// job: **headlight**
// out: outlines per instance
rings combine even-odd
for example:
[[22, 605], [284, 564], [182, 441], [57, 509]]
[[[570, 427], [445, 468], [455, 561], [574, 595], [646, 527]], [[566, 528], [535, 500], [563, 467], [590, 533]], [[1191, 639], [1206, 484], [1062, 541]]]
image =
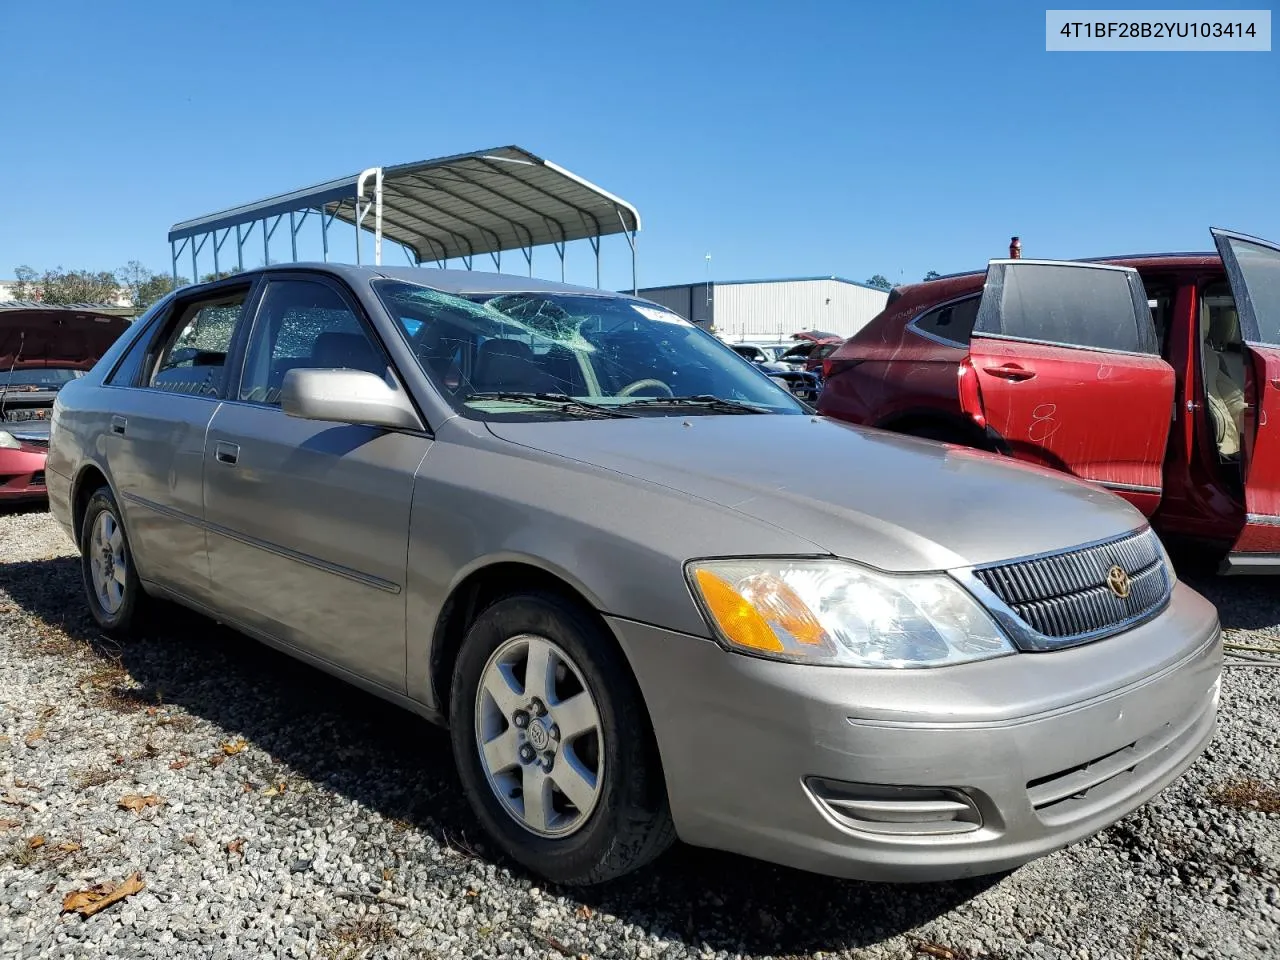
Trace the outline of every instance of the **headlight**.
[[881, 574], [845, 561], [757, 559], [700, 561], [689, 564], [686, 572], [704, 613], [720, 640], [731, 649], [779, 660], [836, 666], [894, 668], [937, 666], [984, 659], [1014, 653], [1013, 646], [975, 599], [952, 579], [942, 574], [895, 576]]
[[0, 449], [20, 449], [22, 444], [10, 433], [6, 431], [0, 430]]

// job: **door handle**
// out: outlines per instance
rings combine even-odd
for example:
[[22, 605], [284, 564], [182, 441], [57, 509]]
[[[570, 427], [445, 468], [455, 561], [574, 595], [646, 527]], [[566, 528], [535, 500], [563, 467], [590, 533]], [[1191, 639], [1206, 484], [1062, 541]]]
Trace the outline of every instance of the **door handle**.
[[1033, 379], [1036, 375], [1034, 371], [1026, 369], [1016, 364], [1009, 363], [998, 366], [983, 367], [985, 373], [1015, 382], [1019, 382]]
[[230, 465], [234, 465], [238, 462], [239, 450], [238, 445], [223, 441], [218, 441], [215, 447], [215, 458], [218, 462]]
[[125, 435], [127, 423], [127, 418], [114, 414], [111, 418], [111, 431], [116, 434]]

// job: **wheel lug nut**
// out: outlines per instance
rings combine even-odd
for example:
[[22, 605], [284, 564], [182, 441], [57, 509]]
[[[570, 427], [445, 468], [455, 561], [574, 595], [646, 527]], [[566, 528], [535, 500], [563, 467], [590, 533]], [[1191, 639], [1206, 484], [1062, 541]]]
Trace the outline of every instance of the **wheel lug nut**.
[[530, 719], [528, 713], [522, 710], [517, 710], [513, 717], [513, 722], [516, 727], [522, 729], [527, 728]]
[[527, 763], [532, 762], [535, 758], [535, 753], [533, 749], [526, 744], [520, 748], [519, 755], [521, 761]]
[[551, 723], [547, 731], [549, 736], [553, 739], [558, 740], [560, 736], [557, 724]]
[[533, 698], [530, 705], [530, 710], [534, 716], [540, 717], [546, 714], [547, 710], [543, 702], [537, 698]]

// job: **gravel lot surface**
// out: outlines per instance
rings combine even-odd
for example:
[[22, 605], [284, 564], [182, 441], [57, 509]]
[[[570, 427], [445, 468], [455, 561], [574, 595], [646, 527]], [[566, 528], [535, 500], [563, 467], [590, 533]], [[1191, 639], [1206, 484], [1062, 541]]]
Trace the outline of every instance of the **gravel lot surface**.
[[[704, 957], [1039, 958], [1280, 956], [1280, 669], [1231, 668], [1226, 672], [1221, 731], [1205, 757], [1179, 782], [1105, 834], [1003, 876], [965, 883], [896, 887], [837, 881], [680, 846], [637, 876], [583, 894], [544, 886], [485, 849], [458, 786], [444, 732], [196, 616], [176, 612], [166, 634], [120, 648], [100, 637], [84, 609], [72, 546], [45, 512], [0, 512], [0, 957]], [[1199, 580], [1237, 643], [1280, 640], [1280, 581]], [[143, 889], [88, 917], [62, 910], [65, 895], [136, 874]]]

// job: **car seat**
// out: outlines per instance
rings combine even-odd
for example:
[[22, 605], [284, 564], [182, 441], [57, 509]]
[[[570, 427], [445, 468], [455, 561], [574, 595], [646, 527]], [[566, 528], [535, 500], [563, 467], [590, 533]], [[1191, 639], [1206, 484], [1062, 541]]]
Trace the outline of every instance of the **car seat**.
[[1220, 456], [1225, 459], [1235, 459], [1240, 453], [1244, 411], [1247, 405], [1244, 390], [1245, 380], [1244, 359], [1238, 314], [1234, 306], [1211, 307], [1202, 300], [1201, 316], [1202, 347], [1207, 406], [1215, 428], [1215, 440]]
[[312, 345], [310, 367], [323, 369], [338, 368], [369, 372], [381, 376], [385, 375], [386, 364], [366, 337], [360, 333], [331, 332], [319, 333]]
[[544, 392], [564, 392], [556, 380], [536, 363], [531, 348], [525, 343], [510, 339], [496, 338], [487, 340], [479, 348], [472, 386], [479, 391], [508, 391], [533, 393]]

